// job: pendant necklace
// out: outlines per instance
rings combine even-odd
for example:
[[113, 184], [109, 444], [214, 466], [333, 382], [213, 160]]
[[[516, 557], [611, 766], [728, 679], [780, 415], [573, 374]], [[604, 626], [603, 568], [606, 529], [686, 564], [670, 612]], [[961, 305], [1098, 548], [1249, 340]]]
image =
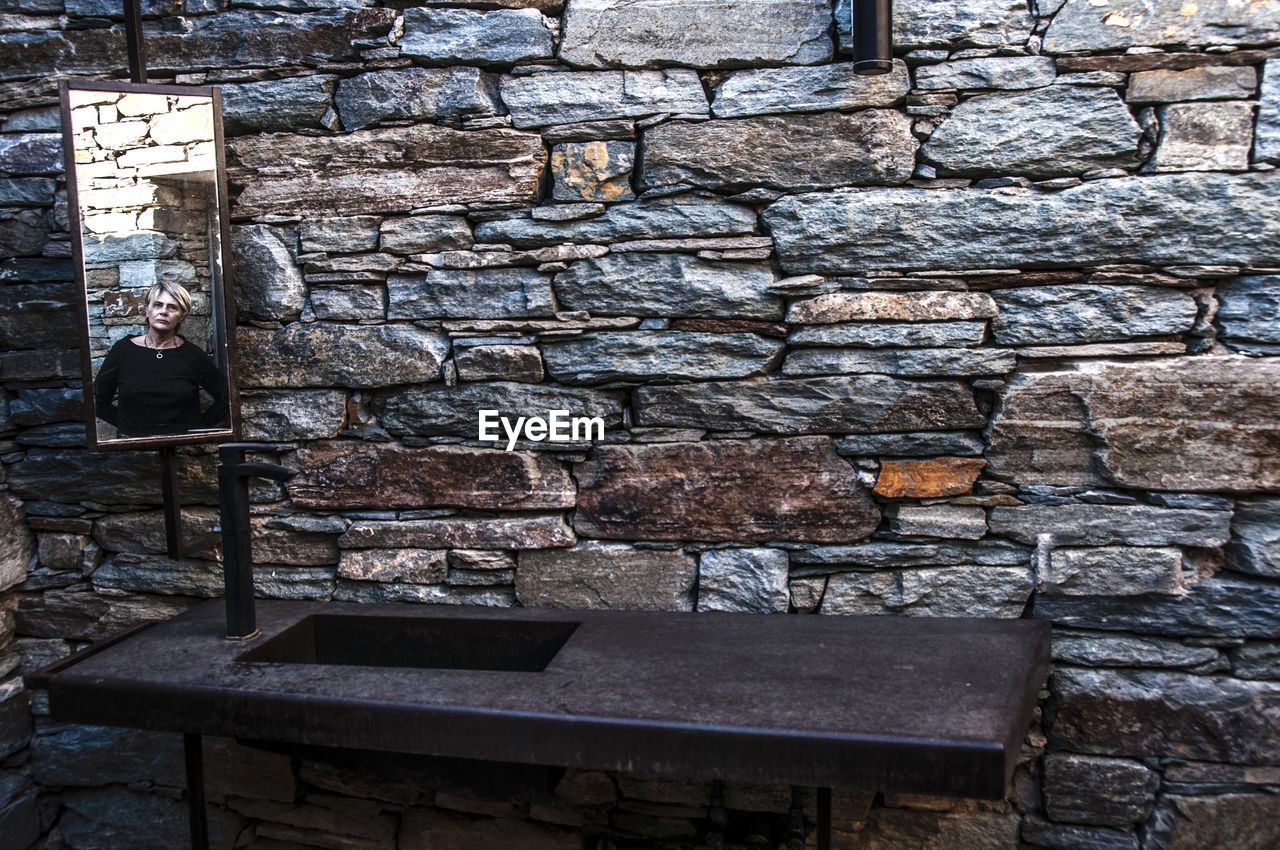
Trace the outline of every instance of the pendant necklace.
[[163, 354], [158, 346], [151, 344], [149, 334], [144, 335], [144, 342], [156, 352], [156, 359], [161, 360], [163, 359]]

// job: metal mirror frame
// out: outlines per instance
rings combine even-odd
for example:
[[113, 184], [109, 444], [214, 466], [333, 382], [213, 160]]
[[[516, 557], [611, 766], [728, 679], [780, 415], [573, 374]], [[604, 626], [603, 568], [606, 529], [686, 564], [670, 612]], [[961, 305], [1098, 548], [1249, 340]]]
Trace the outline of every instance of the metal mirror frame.
[[[95, 451], [158, 449], [179, 445], [235, 441], [240, 438], [241, 423], [238, 388], [238, 358], [234, 331], [235, 303], [230, 232], [230, 221], [220, 92], [216, 87], [164, 85], [112, 81], [64, 80], [59, 85], [64, 161], [67, 180], [68, 212], [75, 280], [79, 287], [79, 301], [83, 410], [88, 448]], [[221, 282], [211, 293], [210, 317], [214, 334], [225, 355], [229, 425], [228, 429], [187, 435], [168, 435], [98, 440], [96, 400], [94, 395], [88, 302], [88, 284], [82, 246], [83, 234], [76, 168], [70, 97], [72, 91], [97, 91], [178, 96], [206, 96], [211, 98], [215, 157]]]

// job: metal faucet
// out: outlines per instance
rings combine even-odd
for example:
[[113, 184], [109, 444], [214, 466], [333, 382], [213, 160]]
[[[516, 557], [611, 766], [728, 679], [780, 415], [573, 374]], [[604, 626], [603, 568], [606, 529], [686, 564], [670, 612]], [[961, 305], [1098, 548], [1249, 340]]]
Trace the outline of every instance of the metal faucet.
[[218, 473], [223, 552], [227, 633], [228, 640], [247, 640], [258, 634], [255, 611], [249, 509], [249, 478], [261, 477], [283, 482], [296, 475], [294, 471], [279, 465], [244, 460], [245, 451], [281, 451], [279, 446], [261, 443], [229, 443], [220, 445]]

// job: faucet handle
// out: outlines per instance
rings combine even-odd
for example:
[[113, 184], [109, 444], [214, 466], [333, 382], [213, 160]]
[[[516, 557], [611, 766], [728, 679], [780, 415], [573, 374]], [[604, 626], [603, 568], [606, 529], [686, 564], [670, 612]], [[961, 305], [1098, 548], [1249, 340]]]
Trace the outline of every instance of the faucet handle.
[[244, 462], [244, 455], [246, 451], [272, 452], [277, 453], [287, 450], [277, 444], [254, 442], [233, 442], [219, 444], [218, 449], [220, 465], [228, 466]]
[[287, 448], [277, 444], [261, 442], [234, 442], [230, 443], [222, 443], [218, 445], [219, 450], [250, 451], [282, 452], [288, 450]]

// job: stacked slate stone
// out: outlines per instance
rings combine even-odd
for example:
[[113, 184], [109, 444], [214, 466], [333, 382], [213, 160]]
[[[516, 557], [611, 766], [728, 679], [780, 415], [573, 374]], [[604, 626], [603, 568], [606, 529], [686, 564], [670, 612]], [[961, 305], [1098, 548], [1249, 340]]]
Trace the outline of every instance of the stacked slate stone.
[[[1280, 281], [1280, 10], [1274, 3], [1059, 0], [897, 0], [893, 74], [863, 79], [849, 73], [847, 0], [446, 0], [408, 9], [407, 3], [165, 0], [146, 6], [152, 79], [223, 86], [231, 177], [245, 437], [287, 444], [297, 480], [254, 491], [259, 594], [273, 598], [750, 612], [1047, 618], [1055, 624], [1055, 668], [1008, 800], [995, 804], [838, 792], [837, 843], [850, 848], [1257, 848], [1280, 846]], [[186, 839], [174, 738], [51, 723], [17, 676], [134, 623], [168, 617], [220, 591], [211, 460], [205, 449], [184, 454], [187, 558], [167, 560], [151, 456], [85, 453], [54, 74], [119, 76], [125, 53], [118, 8], [92, 0], [21, 0], [7, 5], [0, 34], [0, 299], [0, 834], [13, 847], [178, 847]], [[711, 785], [570, 771], [551, 795], [501, 799], [218, 743], [209, 757], [214, 847], [451, 847], [697, 846]], [[606, 421], [603, 442], [521, 442], [513, 453], [476, 439], [480, 408], [520, 417], [560, 409]], [[785, 822], [788, 788], [726, 787], [731, 843]]]

